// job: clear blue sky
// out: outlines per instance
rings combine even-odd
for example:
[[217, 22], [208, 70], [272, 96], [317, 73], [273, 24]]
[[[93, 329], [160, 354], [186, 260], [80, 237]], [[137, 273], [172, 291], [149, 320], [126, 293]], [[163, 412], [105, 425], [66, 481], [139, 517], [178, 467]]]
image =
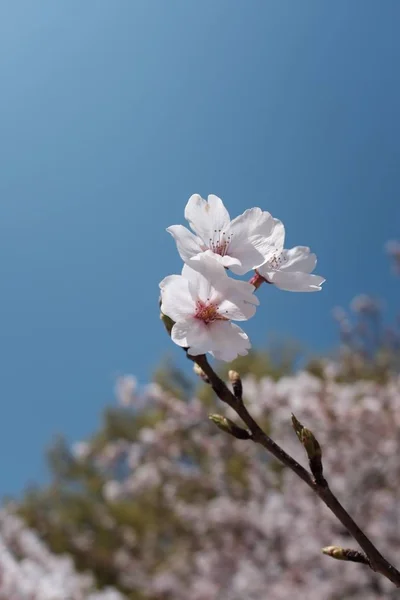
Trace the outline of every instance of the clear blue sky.
[[95, 429], [102, 407], [112, 400], [115, 374], [133, 371], [143, 383], [165, 352], [180, 358], [179, 348], [171, 348], [158, 320], [158, 283], [161, 278], [180, 269], [180, 260], [165, 227], [183, 222], [183, 207], [192, 192], [220, 194], [234, 216], [251, 206], [259, 206], [285, 221], [288, 244], [309, 244], [319, 257], [318, 272], [328, 279], [323, 293], [303, 295], [260, 289], [262, 304], [256, 319], [246, 327], [255, 342], [261, 345], [270, 332], [297, 338], [312, 349], [330, 348], [336, 340], [330, 308], [347, 302], [360, 291], [389, 295], [392, 312], [400, 290], [388, 270], [382, 247], [387, 239], [400, 236], [400, 76], [400, 0], [338, 0], [250, 0], [87, 0], [17, 0], [0, 5], [0, 271], [1, 293], [0, 350], [1, 377], [0, 494], [19, 492], [26, 483], [44, 478], [43, 450], [55, 432], [63, 432], [73, 441]]

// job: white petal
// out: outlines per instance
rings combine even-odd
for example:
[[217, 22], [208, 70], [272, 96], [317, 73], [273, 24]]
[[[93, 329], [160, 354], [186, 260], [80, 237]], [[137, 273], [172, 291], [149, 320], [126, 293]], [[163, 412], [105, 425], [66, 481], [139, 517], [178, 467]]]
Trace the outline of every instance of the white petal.
[[284, 244], [285, 234], [285, 229], [283, 223], [277, 219], [273, 219], [273, 226], [269, 235], [255, 238], [250, 237], [251, 242], [263, 256], [264, 258], [262, 262], [255, 266], [255, 268], [276, 256], [279, 256], [282, 252]]
[[192, 355], [204, 354], [210, 346], [209, 336], [207, 326], [199, 320], [195, 318], [190, 318], [177, 322], [173, 327], [171, 333], [171, 339], [179, 346], [188, 348], [188, 353]]
[[246, 355], [251, 346], [248, 336], [242, 329], [233, 323], [225, 322], [214, 322], [210, 328], [210, 335], [212, 342], [211, 352], [218, 360], [229, 361], [233, 360], [239, 355]]
[[237, 231], [239, 232], [245, 230], [247, 235], [261, 234], [268, 236], [271, 234], [274, 226], [274, 220], [270, 213], [266, 211], [262, 211], [259, 207], [253, 207], [255, 208], [248, 209], [243, 213], [231, 221], [230, 231]]
[[219, 304], [218, 312], [220, 315], [232, 320], [242, 321], [251, 318], [256, 312], [256, 305], [245, 301], [235, 302], [225, 299]]
[[208, 352], [212, 346], [212, 341], [210, 337], [210, 325], [207, 325], [202, 321], [198, 319], [193, 319], [187, 334], [188, 352], [190, 355], [194, 356]]
[[278, 219], [274, 219], [274, 225], [272, 230], [268, 238], [264, 243], [264, 250], [259, 249], [264, 255], [267, 260], [273, 256], [278, 254], [282, 252], [284, 244], [285, 236], [285, 229], [283, 223]]
[[191, 262], [199, 259], [202, 254], [203, 254], [212, 258], [218, 262], [222, 265], [227, 268], [231, 267], [233, 265], [239, 265], [241, 264], [239, 260], [228, 255], [222, 256], [213, 252], [212, 250], [208, 249], [203, 252], [203, 253], [197, 255], [192, 257]]
[[[189, 290], [193, 298], [194, 302], [201, 300], [204, 302], [208, 300], [212, 301], [216, 293], [209, 278], [205, 277], [202, 273], [185, 263], [182, 270], [182, 276], [188, 280], [189, 284]], [[196, 266], [198, 262], [193, 260], [189, 262], [192, 263]]]
[[264, 259], [263, 255], [248, 241], [244, 242], [240, 248], [235, 248], [232, 252], [238, 260], [238, 264], [233, 264], [229, 266], [230, 270], [236, 275], [240, 276], [245, 274], [257, 267]]
[[232, 221], [228, 232], [232, 235], [232, 240], [229, 246], [229, 254], [239, 259], [241, 263], [240, 267], [232, 266], [232, 271], [237, 274], [241, 275], [257, 267], [275, 254], [281, 252], [283, 248], [284, 238], [284, 228], [282, 223], [278, 220], [273, 218], [269, 213], [258, 208], [253, 208], [246, 211], [241, 215]]
[[221, 230], [227, 227], [230, 221], [229, 215], [222, 202], [217, 196], [209, 195], [209, 202], [205, 201], [199, 194], [195, 194], [190, 197], [185, 209], [185, 217], [189, 222], [191, 227], [202, 240], [207, 244], [215, 237], [215, 231]]
[[240, 295], [241, 299], [252, 304], [259, 305], [260, 303], [259, 299], [254, 293], [255, 289], [254, 285], [247, 282], [233, 279], [229, 278], [230, 285], [232, 290], [234, 290], [235, 295]]
[[187, 319], [176, 322], [173, 326], [171, 332], [171, 338], [173, 342], [182, 347], [187, 347], [188, 345], [187, 336], [190, 329], [191, 324], [194, 319]]
[[208, 211], [214, 225], [214, 231], [221, 231], [225, 229], [229, 226], [230, 220], [230, 216], [221, 199], [215, 195], [212, 194], [208, 196], [208, 205], [209, 207]]
[[179, 254], [184, 262], [188, 262], [191, 258], [204, 250], [204, 245], [202, 248], [201, 240], [185, 227], [181, 225], [175, 225], [167, 228], [167, 232], [171, 234], [175, 240]]
[[172, 283], [173, 281], [182, 279], [181, 278], [181, 275], [171, 275], [166, 277], [159, 283], [159, 287], [161, 291], [168, 285]]
[[262, 276], [266, 281], [270, 282], [271, 280], [272, 275], [277, 271], [276, 269], [272, 268], [269, 262], [266, 262], [266, 263], [257, 268], [257, 270], [258, 274]]
[[191, 294], [189, 290], [189, 284], [188, 280], [181, 276], [177, 275], [173, 275], [165, 278], [160, 284], [161, 294], [162, 298], [161, 311], [175, 321], [181, 320], [194, 313], [195, 305]]
[[282, 271], [269, 272], [268, 280], [275, 284], [279, 288], [286, 291], [301, 292], [312, 292], [321, 290], [321, 286], [325, 281], [325, 279], [317, 275], [300, 272]]
[[[209, 296], [210, 289], [213, 288], [216, 290], [221, 291], [225, 290], [229, 283], [229, 278], [224, 267], [216, 258], [213, 253], [207, 251], [198, 255], [190, 261], [190, 266], [186, 265], [183, 267], [182, 274], [190, 280], [193, 285], [198, 289], [199, 296], [202, 300], [206, 300]], [[201, 278], [202, 276], [208, 283], [208, 285], [205, 289], [206, 293], [204, 291], [204, 283]], [[192, 271], [193, 271], [197, 274], [195, 275]]]
[[241, 263], [239, 259], [228, 255], [222, 256], [218, 256], [220, 255], [213, 254], [213, 255], [224, 267], [229, 268], [232, 270], [236, 266], [240, 268], [241, 267]]
[[240, 281], [229, 278], [229, 286], [224, 292], [220, 294], [220, 298], [218, 312], [223, 316], [232, 320], [246, 320], [254, 316], [256, 310], [256, 306], [259, 305], [259, 299], [254, 293], [255, 289], [253, 285], [249, 284], [248, 282]]
[[208, 205], [205, 199], [204, 199], [198, 194], [193, 194], [189, 199], [185, 208], [184, 214], [185, 218], [189, 223], [191, 227], [199, 236], [203, 240], [208, 240], [210, 236], [211, 225], [208, 216]]
[[279, 269], [287, 271], [300, 271], [306, 273], [311, 273], [314, 269], [317, 263], [317, 259], [315, 254], [310, 253], [310, 248], [301, 246], [297, 246], [287, 250], [283, 250], [281, 257], [283, 259]]

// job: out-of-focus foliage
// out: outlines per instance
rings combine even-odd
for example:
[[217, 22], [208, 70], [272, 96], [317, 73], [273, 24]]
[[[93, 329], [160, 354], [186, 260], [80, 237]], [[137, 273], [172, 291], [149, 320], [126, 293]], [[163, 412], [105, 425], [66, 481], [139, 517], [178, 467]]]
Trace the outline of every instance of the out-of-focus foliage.
[[[306, 598], [310, 600], [373, 600], [397, 598], [399, 593], [391, 584], [362, 565], [338, 562], [321, 555], [320, 548], [329, 545], [356, 546], [336, 520], [301, 481], [249, 441], [236, 440], [220, 431], [207, 418], [208, 412], [219, 412], [235, 420], [235, 416], [220, 403], [206, 385], [195, 391], [195, 387], [184, 375], [165, 364], [155, 373], [155, 383], [140, 389], [132, 375], [118, 379], [116, 390], [118, 405], [106, 411], [101, 428], [92, 438], [70, 447], [60, 438], [48, 454], [53, 475], [51, 486], [27, 492], [18, 512], [55, 554], [70, 554], [78, 571], [91, 573], [100, 588], [114, 587], [128, 600], [250, 600]], [[354, 321], [349, 320], [346, 336], [341, 322], [341, 349], [334, 360], [321, 359], [296, 373], [297, 350], [255, 351], [228, 366], [242, 373], [245, 400], [251, 413], [285, 449], [306, 466], [304, 453], [291, 427], [291, 411], [315, 433], [321, 443], [326, 474], [335, 493], [390, 560], [400, 556], [400, 408], [399, 346], [393, 337], [388, 344], [379, 305], [362, 296], [353, 302]], [[75, 599], [91, 598], [88, 591]], [[27, 600], [29, 596], [15, 595], [16, 600]]]

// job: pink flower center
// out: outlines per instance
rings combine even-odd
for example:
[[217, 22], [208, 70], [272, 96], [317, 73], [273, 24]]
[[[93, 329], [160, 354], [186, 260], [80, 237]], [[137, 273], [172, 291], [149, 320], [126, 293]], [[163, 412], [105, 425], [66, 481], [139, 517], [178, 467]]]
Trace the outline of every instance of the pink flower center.
[[218, 307], [216, 304], [208, 302], [204, 302], [199, 299], [196, 303], [196, 311], [194, 317], [203, 321], [207, 325], [217, 320], [227, 320], [227, 318], [223, 316], [218, 313]]
[[223, 256], [227, 255], [230, 243], [232, 241], [233, 233], [227, 235], [224, 231], [218, 230], [214, 230], [214, 237], [209, 239], [209, 249], [216, 254]]

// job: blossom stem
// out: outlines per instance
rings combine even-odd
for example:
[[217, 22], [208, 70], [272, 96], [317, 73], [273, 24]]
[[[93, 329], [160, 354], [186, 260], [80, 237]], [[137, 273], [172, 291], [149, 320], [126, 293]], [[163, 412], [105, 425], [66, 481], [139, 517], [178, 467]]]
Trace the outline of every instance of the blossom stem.
[[255, 287], [255, 289], [258, 289], [262, 284], [263, 283], [270, 283], [256, 271], [255, 271], [253, 276], [252, 277], [249, 281], [249, 283]]
[[331, 491], [327, 482], [324, 478], [322, 483], [315, 478], [292, 457], [288, 454], [265, 433], [249, 413], [242, 400], [234, 395], [219, 376], [215, 372], [209, 363], [205, 355], [191, 356], [187, 354], [188, 358], [193, 361], [202, 369], [219, 399], [229, 405], [238, 415], [246, 425], [251, 434], [251, 440], [265, 447], [280, 463], [289, 468], [313, 490], [341, 523], [364, 551], [371, 569], [383, 575], [398, 587], [400, 587], [400, 572], [384, 558], [364, 532], [360, 528]]

